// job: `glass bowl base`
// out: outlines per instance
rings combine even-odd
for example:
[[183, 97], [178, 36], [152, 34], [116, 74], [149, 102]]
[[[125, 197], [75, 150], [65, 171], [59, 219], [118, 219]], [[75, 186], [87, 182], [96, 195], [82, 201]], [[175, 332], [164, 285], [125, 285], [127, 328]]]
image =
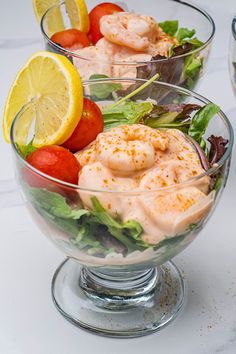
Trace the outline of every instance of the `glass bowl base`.
[[172, 262], [168, 262], [157, 268], [152, 268], [144, 272], [114, 272], [106, 273], [98, 271], [94, 267], [93, 269], [84, 267], [74, 260], [67, 259], [59, 266], [54, 275], [52, 282], [52, 296], [55, 306], [66, 319], [79, 327], [101, 335], [113, 337], [137, 337], [146, 335], [158, 330], [172, 321], [179, 312], [183, 304], [185, 289], [184, 282], [179, 270]]

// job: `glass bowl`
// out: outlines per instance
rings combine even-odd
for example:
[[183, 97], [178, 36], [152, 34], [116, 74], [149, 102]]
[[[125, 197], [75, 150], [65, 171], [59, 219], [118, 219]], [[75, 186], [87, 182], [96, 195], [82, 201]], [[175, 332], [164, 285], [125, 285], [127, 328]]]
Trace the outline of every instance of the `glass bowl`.
[[[229, 170], [231, 153], [233, 144], [233, 132], [229, 121], [222, 111], [214, 116], [205, 132], [205, 138], [211, 135], [222, 136], [228, 140], [228, 146], [222, 158], [206, 172], [176, 184], [150, 190], [144, 185], [138, 189], [132, 189], [127, 178], [123, 183], [126, 187], [121, 191], [97, 187], [97, 180], [90, 171], [87, 176], [91, 181], [93, 187], [88, 189], [66, 183], [48, 176], [31, 166], [22, 158], [17, 149], [19, 129], [23, 129], [23, 124], [32, 105], [26, 105], [17, 115], [11, 128], [11, 142], [14, 158], [16, 173], [27, 207], [35, 222], [43, 233], [68, 257], [57, 269], [52, 282], [52, 297], [57, 308], [66, 319], [79, 326], [99, 334], [117, 337], [133, 337], [147, 334], [159, 329], [175, 318], [183, 303], [185, 290], [184, 282], [179, 270], [170, 260], [189, 245], [196, 237], [205, 225], [213, 211], [225, 186]], [[168, 98], [168, 103], [174, 103], [172, 97], [178, 97], [188, 103], [204, 105], [210, 101], [195, 93], [166, 83], [153, 82], [150, 87], [142, 92], [142, 99], [155, 100], [159, 103], [160, 91]], [[178, 198], [184, 198], [184, 192], [192, 188], [199, 193], [204, 193], [204, 197], [194, 210], [177, 218], [170, 213]], [[94, 92], [98, 85], [117, 84], [131, 85], [143, 83], [144, 80], [112, 79], [83, 82], [85, 96], [90, 97], [89, 92]], [[98, 104], [102, 105], [114, 102], [112, 96], [105, 101], [97, 99]], [[153, 209], [160, 217], [155, 223], [152, 219]], [[133, 101], [141, 98], [133, 96]], [[118, 91], [115, 99], [119, 98]]]
[[232, 21], [231, 30], [230, 46], [229, 51], [229, 69], [232, 87], [236, 98], [236, 17], [235, 15]]
[[[195, 6], [191, 4], [174, 0], [160, 0], [152, 1], [149, 6], [144, 7], [142, 2], [134, 0], [127, 0], [124, 6], [127, 11], [133, 11], [137, 13], [152, 16], [159, 22], [170, 20], [179, 20], [179, 27], [186, 27], [190, 29], [195, 29], [197, 38], [204, 43], [200, 48], [190, 51], [187, 53], [170, 58], [163, 58], [150, 61], [131, 61], [127, 58], [123, 61], [116, 61], [100, 57], [96, 59], [90, 56], [88, 57], [79, 55], [74, 51], [64, 49], [50, 39], [53, 34], [48, 32], [47, 20], [49, 16], [53, 17], [54, 13], [58, 12], [58, 8], [60, 9], [66, 30], [71, 26], [64, 2], [49, 9], [42, 18], [41, 24], [41, 28], [45, 43], [46, 50], [52, 51], [67, 56], [78, 69], [83, 80], [89, 80], [93, 74], [104, 75], [114, 78], [135, 78], [148, 79], [156, 73], [160, 74], [160, 81], [166, 82], [190, 89], [193, 89], [204, 72], [212, 41], [215, 31], [215, 25], [213, 20], [209, 14]], [[88, 3], [88, 11], [101, 1], [98, 0]]]

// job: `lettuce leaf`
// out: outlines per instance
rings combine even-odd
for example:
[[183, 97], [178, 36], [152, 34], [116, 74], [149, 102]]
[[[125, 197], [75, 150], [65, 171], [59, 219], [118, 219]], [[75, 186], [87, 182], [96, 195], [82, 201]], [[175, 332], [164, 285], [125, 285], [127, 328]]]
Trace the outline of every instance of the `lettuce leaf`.
[[137, 103], [132, 101], [128, 101], [123, 104], [113, 108], [105, 107], [107, 108], [102, 109], [102, 113], [104, 122], [104, 125], [105, 129], [109, 129], [115, 126], [123, 124], [133, 124], [138, 123], [141, 119], [147, 115], [152, 111], [153, 105], [151, 102], [145, 102]]
[[220, 107], [215, 104], [211, 103], [208, 103], [199, 110], [197, 112], [194, 116], [192, 120], [188, 131], [188, 135], [192, 137], [200, 146], [202, 149], [206, 151], [206, 143], [204, 139], [203, 140], [203, 136], [210, 121], [220, 110]]
[[179, 24], [177, 19], [172, 21], [166, 21], [159, 23], [159, 25], [163, 31], [167, 34], [171, 36], [174, 36], [176, 33], [178, 29]]
[[186, 41], [184, 42], [187, 43], [188, 43], [192, 45], [192, 49], [196, 49], [201, 47], [201, 45], [202, 47], [204, 43], [201, 41], [196, 37], [189, 39]]
[[[126, 246], [129, 252], [133, 251], [138, 248], [136, 248], [132, 240], [137, 240], [141, 241], [142, 227], [138, 222], [134, 220], [130, 220], [124, 223], [111, 217], [101, 205], [96, 197], [92, 197], [91, 199], [93, 206], [94, 210], [91, 214], [90, 221], [92, 223], [97, 223], [106, 226], [111, 235], [112, 235], [118, 240]], [[144, 241], [141, 246], [145, 245]]]
[[[191, 38], [195, 35], [196, 31], [195, 29], [191, 29], [191, 30], [185, 27], [183, 27], [179, 28], [179, 24], [177, 20], [172, 20], [174, 21], [166, 21], [159, 23], [159, 25], [165, 33], [171, 36], [176, 38], [179, 42], [180, 46], [184, 45], [184, 44], [188, 43], [192, 44], [193, 48], [191, 49], [195, 49], [203, 45], [203, 42], [199, 40], [195, 37], [196, 38]], [[171, 50], [172, 54], [174, 54], [173, 50], [172, 52]]]
[[164, 105], [154, 106], [153, 110], [148, 117], [144, 119], [144, 124], [149, 126], [153, 128], [173, 128], [178, 129], [186, 133], [187, 133], [191, 122], [190, 115], [193, 111], [198, 110], [201, 108], [199, 105], [193, 104], [170, 104]]
[[179, 28], [179, 29], [176, 35], [177, 40], [181, 43], [183, 43], [181, 42], [187, 38], [192, 38], [192, 36], [196, 33], [195, 29], [190, 30], [187, 28]]
[[17, 145], [17, 148], [24, 160], [25, 159], [34, 151], [38, 149], [37, 148], [33, 146], [33, 139], [26, 145], [15, 144]]
[[189, 57], [185, 64], [184, 69], [185, 75], [189, 77], [194, 77], [198, 73], [202, 66], [202, 62], [200, 58], [190, 57]]
[[66, 199], [59, 194], [54, 192], [51, 192], [46, 189], [35, 188], [31, 188], [30, 191], [30, 195], [34, 202], [38, 207], [42, 208], [52, 215], [66, 219], [71, 219], [78, 220], [84, 215], [89, 213], [89, 211], [85, 209], [73, 209], [67, 204]]
[[[121, 89], [122, 89], [122, 85], [120, 83], [108, 82], [106, 83], [94, 83], [90, 85], [90, 93], [92, 97], [100, 99], [106, 99], [110, 97], [112, 93], [113, 93]], [[94, 74], [90, 76], [89, 80], [109, 78], [108, 76], [101, 74]]]
[[209, 160], [211, 164], [212, 165], [218, 162], [224, 154], [227, 148], [228, 140], [223, 138], [222, 136], [217, 136], [211, 135], [207, 140], [209, 141], [211, 145], [209, 153]]

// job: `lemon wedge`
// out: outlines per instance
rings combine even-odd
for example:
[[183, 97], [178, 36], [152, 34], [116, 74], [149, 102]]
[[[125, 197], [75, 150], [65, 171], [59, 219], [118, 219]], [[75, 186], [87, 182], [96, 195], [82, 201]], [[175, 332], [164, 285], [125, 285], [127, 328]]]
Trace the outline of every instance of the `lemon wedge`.
[[[46, 20], [47, 28], [47, 34], [50, 36], [57, 32], [64, 30], [65, 28], [62, 15], [59, 7], [55, 7], [47, 16], [47, 22]], [[47, 10], [54, 5], [57, 5], [61, 2], [58, 0], [33, 0], [33, 6], [36, 18], [39, 24], [42, 18], [42, 17]]]
[[15, 116], [24, 105], [30, 102], [29, 107], [19, 120], [16, 131], [18, 144], [25, 145], [30, 130], [35, 120], [33, 145], [37, 147], [55, 144], [59, 145], [65, 142], [71, 135], [81, 118], [83, 106], [83, 94], [80, 76], [77, 70], [69, 60], [63, 56], [49, 52], [43, 51], [32, 55], [19, 72], [9, 92], [5, 106], [3, 121], [3, 131], [5, 140], [10, 143], [10, 129]]
[[69, 17], [72, 28], [75, 28], [83, 32], [88, 33], [89, 31], [90, 26], [88, 13], [86, 4], [84, 0], [65, 0], [66, 9]]

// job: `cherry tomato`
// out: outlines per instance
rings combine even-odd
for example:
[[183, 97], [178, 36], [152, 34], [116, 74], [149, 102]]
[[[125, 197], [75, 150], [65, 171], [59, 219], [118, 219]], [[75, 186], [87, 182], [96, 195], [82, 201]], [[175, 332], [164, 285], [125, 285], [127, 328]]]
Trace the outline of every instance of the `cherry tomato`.
[[55, 33], [51, 38], [52, 41], [58, 44], [62, 47], [66, 49], [69, 49], [74, 50], [86, 47], [90, 45], [90, 42], [86, 34], [80, 31], [80, 30], [75, 29], [71, 28], [73, 29], [69, 29], [59, 32]]
[[103, 37], [103, 36], [100, 31], [100, 20], [102, 16], [107, 15], [113, 14], [115, 12], [120, 12], [124, 11], [121, 7], [113, 3], [107, 2], [103, 2], [105, 3], [101, 3], [93, 8], [89, 14], [90, 22], [90, 27], [89, 36], [91, 39], [93, 44], [96, 44], [97, 41]]
[[83, 112], [80, 120], [77, 126], [74, 131], [70, 137], [63, 145], [63, 146], [71, 151], [77, 151], [82, 149], [94, 140], [101, 131], [102, 133], [104, 125], [101, 111], [100, 110], [96, 103], [87, 98], [84, 98]]
[[[53, 145], [49, 146], [42, 147], [38, 149], [33, 152], [27, 157], [26, 161], [40, 171], [50, 176], [66, 182], [78, 185], [78, 176], [80, 169], [79, 163], [75, 157], [71, 152], [64, 148], [60, 146]], [[44, 177], [41, 178], [44, 179]]]

